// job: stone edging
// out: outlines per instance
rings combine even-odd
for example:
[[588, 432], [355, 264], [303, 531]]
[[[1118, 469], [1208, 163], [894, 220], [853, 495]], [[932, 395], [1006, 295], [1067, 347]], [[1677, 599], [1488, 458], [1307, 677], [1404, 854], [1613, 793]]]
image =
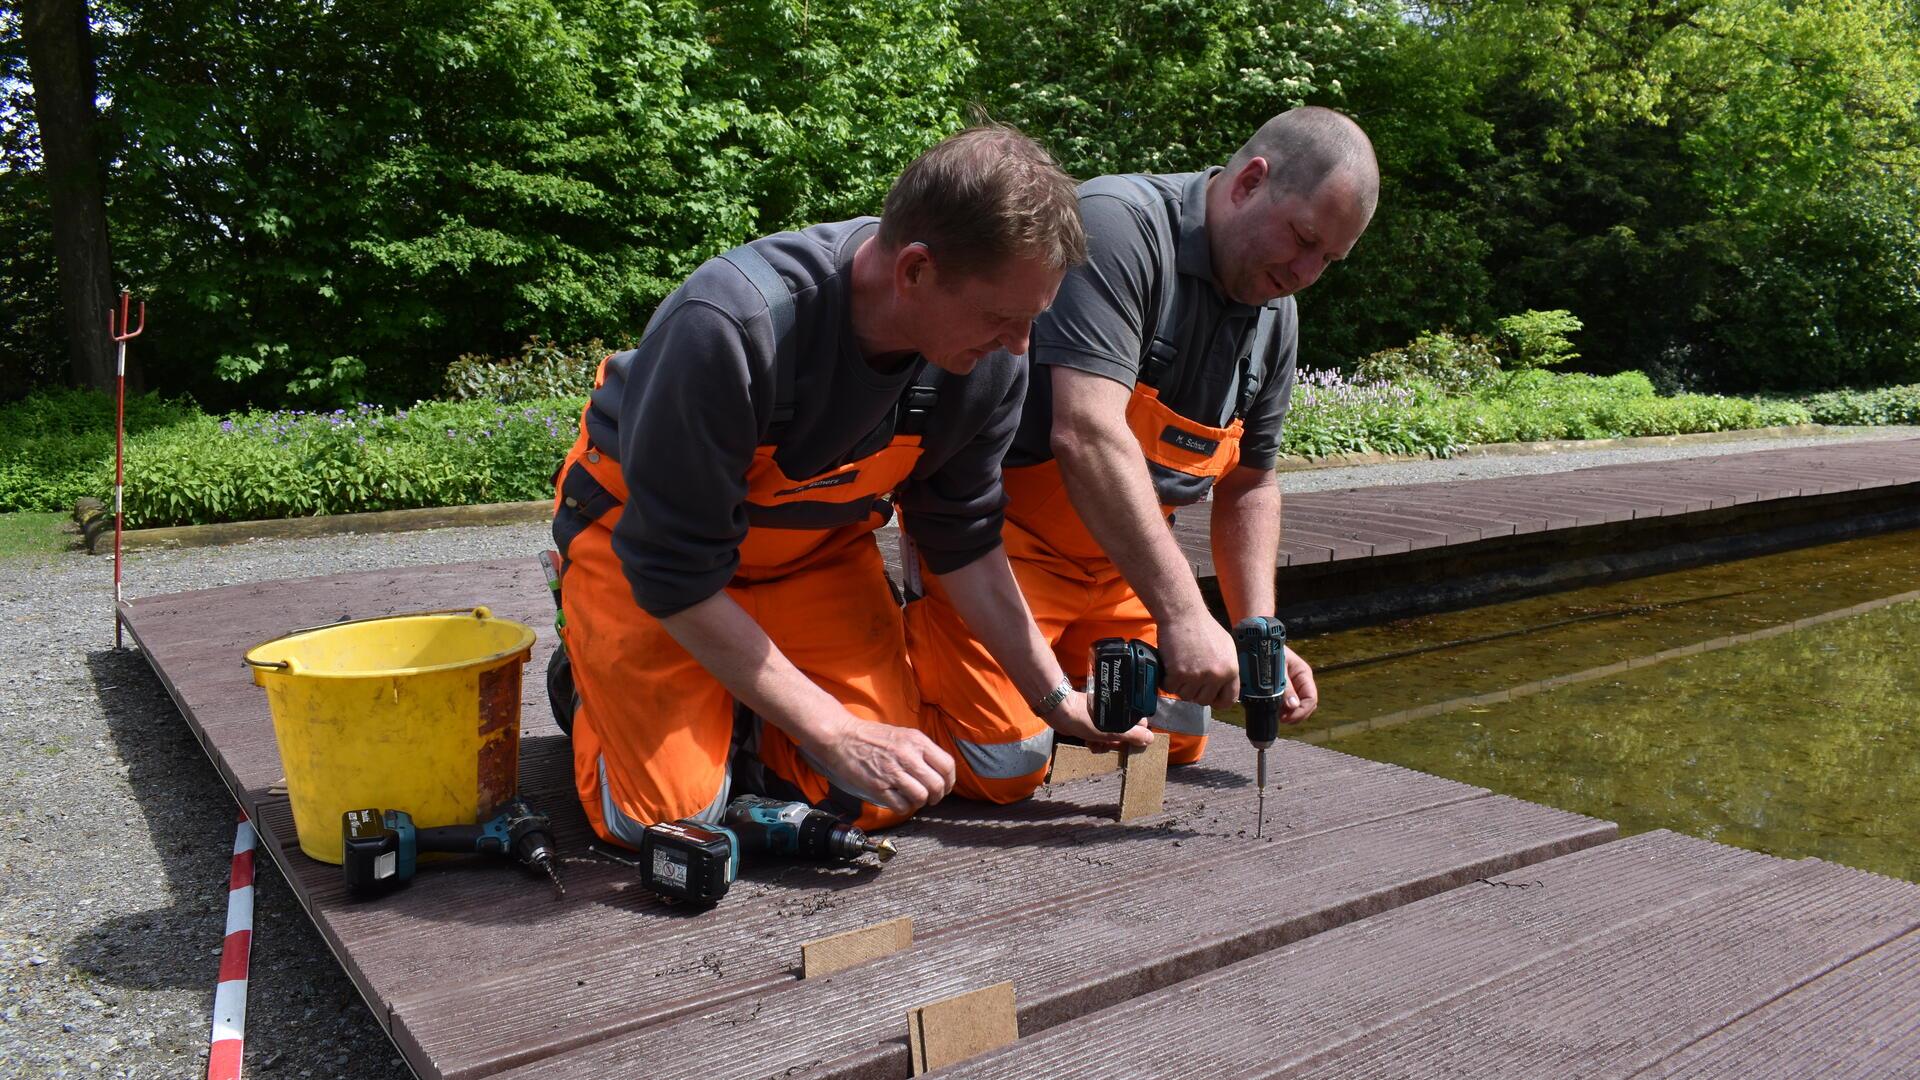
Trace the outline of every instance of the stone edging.
[[[130, 550], [211, 546], [257, 539], [278, 539], [538, 522], [550, 519], [552, 500], [404, 510], [132, 530], [123, 533], [123, 549]], [[1735, 431], [1608, 439], [1492, 444], [1462, 448], [1454, 457], [1534, 456], [1579, 451], [1684, 445], [1815, 434], [1825, 430], [1825, 425], [1810, 424]], [[1282, 456], [1275, 468], [1282, 472], [1430, 460], [1432, 455], [1394, 455], [1378, 453], [1354, 453], [1315, 458]]]

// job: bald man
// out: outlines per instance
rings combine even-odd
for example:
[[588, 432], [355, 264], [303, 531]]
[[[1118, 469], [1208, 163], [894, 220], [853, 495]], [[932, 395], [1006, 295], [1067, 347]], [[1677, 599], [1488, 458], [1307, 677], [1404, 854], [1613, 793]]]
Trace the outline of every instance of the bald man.
[[[1002, 536], [1023, 594], [1065, 673], [1084, 679], [1095, 639], [1132, 636], [1157, 644], [1163, 656], [1165, 693], [1152, 726], [1170, 734], [1170, 762], [1191, 763], [1203, 755], [1208, 711], [1237, 701], [1239, 668], [1231, 635], [1212, 615], [1168, 525], [1174, 512], [1212, 497], [1211, 545], [1229, 621], [1273, 613], [1281, 499], [1274, 470], [1295, 373], [1297, 318], [1294, 296], [1350, 251], [1369, 223], [1377, 200], [1378, 172], [1370, 141], [1354, 122], [1333, 110], [1300, 107], [1271, 118], [1224, 166], [1182, 175], [1105, 175], [1078, 188], [1091, 259], [1068, 273], [1053, 305], [1034, 325], [1030, 358], [1034, 367], [1018, 432], [1003, 463], [1008, 504]], [[909, 582], [908, 647], [923, 694], [960, 733], [958, 793], [1005, 802], [1024, 797], [1044, 779], [1052, 744], [1045, 699], [1029, 701], [968, 633], [945, 589], [931, 578]], [[1318, 696], [1310, 666], [1289, 649], [1282, 720], [1295, 724], [1315, 710]]]

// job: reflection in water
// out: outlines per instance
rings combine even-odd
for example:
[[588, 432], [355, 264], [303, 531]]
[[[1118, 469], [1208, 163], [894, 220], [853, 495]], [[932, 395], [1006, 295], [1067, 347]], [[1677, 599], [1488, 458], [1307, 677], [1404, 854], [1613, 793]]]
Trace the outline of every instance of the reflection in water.
[[1920, 881], [1920, 680], [1920, 560], [1909, 532], [1627, 582], [1482, 609], [1400, 622], [1301, 642], [1299, 647], [1320, 669], [1323, 706], [1301, 736], [1349, 753], [1395, 763], [1619, 822], [1626, 833], [1662, 827], [1789, 857], [1811, 855]]

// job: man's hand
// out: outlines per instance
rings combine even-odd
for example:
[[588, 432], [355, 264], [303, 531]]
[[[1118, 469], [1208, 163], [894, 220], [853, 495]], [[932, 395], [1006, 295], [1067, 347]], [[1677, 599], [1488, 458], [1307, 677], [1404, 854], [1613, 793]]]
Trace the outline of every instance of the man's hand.
[[1144, 719], [1126, 733], [1116, 735], [1099, 729], [1092, 723], [1090, 695], [1075, 691], [1069, 693], [1061, 703], [1043, 718], [1057, 734], [1081, 740], [1095, 753], [1121, 749], [1143, 749], [1151, 745], [1154, 735]]
[[844, 713], [842, 721], [802, 746], [822, 766], [831, 781], [868, 802], [891, 811], [909, 813], [939, 802], [955, 784], [955, 764], [953, 758], [918, 730], [863, 719]]
[[1158, 637], [1163, 666], [1162, 685], [1166, 692], [1188, 701], [1215, 708], [1229, 707], [1238, 701], [1238, 658], [1231, 634], [1202, 609], [1197, 617], [1160, 624]]
[[1283, 708], [1278, 719], [1283, 723], [1291, 725], [1305, 720], [1316, 710], [1318, 702], [1318, 692], [1312, 669], [1308, 663], [1288, 647], [1285, 651], [1288, 686], [1283, 695]]

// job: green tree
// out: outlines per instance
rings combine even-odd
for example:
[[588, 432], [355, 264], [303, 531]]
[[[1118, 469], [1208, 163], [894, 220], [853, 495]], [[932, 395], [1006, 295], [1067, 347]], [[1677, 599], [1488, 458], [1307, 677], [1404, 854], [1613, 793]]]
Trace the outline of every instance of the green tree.
[[701, 259], [752, 234], [826, 214], [873, 210], [886, 181], [916, 152], [958, 123], [951, 91], [969, 61], [940, 2], [821, 12], [785, 0], [641, 5], [612, 0], [347, 0], [324, 6], [266, 0], [205, 0], [119, 9], [108, 81], [123, 145], [115, 218], [160, 313], [146, 346], [174, 384], [209, 397], [406, 398], [435, 390], [444, 365], [462, 353], [507, 354], [533, 333], [565, 341], [631, 338], [652, 306]]

